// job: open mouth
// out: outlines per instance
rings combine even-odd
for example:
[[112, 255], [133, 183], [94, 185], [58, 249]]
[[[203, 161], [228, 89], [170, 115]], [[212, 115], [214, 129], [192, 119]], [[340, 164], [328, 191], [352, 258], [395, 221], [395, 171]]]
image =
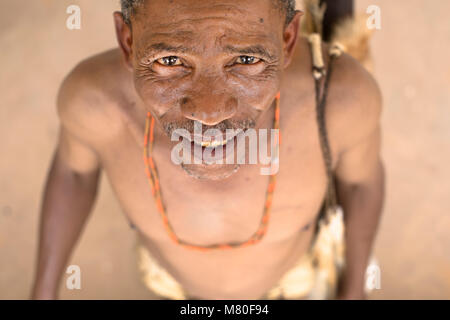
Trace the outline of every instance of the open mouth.
[[[229, 155], [228, 150], [230, 146], [233, 150], [236, 148], [237, 142], [237, 135], [227, 140], [203, 141], [198, 143], [193, 141], [191, 143], [191, 149], [192, 155], [194, 159], [201, 160], [203, 164], [212, 165], [216, 161], [232, 161], [229, 163], [234, 163], [234, 161], [227, 158], [234, 157], [234, 151], [232, 151]], [[196, 153], [195, 149], [199, 149], [202, 151], [200, 153]], [[213, 163], [207, 163], [209, 158]]]
[[195, 140], [193, 144], [198, 145], [205, 148], [215, 148], [223, 146], [226, 146], [229, 142], [233, 141], [236, 137], [236, 135], [227, 140], [222, 140], [206, 141], [202, 141], [199, 145]]
[[245, 131], [241, 129], [230, 130], [225, 133], [216, 135], [203, 134], [195, 133], [193, 134], [186, 131], [176, 133], [178, 138], [182, 138], [184, 142], [190, 145], [189, 149], [182, 149], [190, 153], [190, 157], [189, 163], [184, 160], [184, 164], [188, 164], [205, 165], [210, 167], [216, 164], [218, 165], [231, 164], [236, 162], [235, 156], [237, 152], [236, 150], [239, 136]]
[[224, 139], [217, 139], [217, 137], [211, 136], [197, 136], [193, 137], [190, 135], [179, 134], [179, 138], [183, 138], [188, 140], [188, 141], [192, 143], [193, 146], [198, 146], [204, 148], [214, 148], [226, 146], [229, 143], [233, 141], [237, 138], [237, 136], [243, 132], [242, 130], [238, 130], [234, 132], [233, 136], [228, 137], [228, 136]]
[[227, 140], [224, 140], [220, 141], [211, 141], [213, 142], [206, 141], [202, 141], [201, 144], [202, 147], [213, 148], [221, 146], [225, 146], [228, 142]]
[[235, 146], [237, 142], [237, 136], [234, 136], [227, 140], [202, 141], [199, 143], [195, 142], [197, 141], [193, 141], [192, 140], [191, 145], [193, 149], [196, 147], [201, 147], [203, 153], [206, 149], [207, 150], [214, 156], [216, 154], [215, 150], [221, 149], [223, 154], [225, 155], [226, 153], [226, 147], [229, 143], [233, 146]]

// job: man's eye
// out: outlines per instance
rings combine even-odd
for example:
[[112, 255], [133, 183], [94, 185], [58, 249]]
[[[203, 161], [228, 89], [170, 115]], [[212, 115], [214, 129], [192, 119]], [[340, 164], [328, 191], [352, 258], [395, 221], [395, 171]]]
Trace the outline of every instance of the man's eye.
[[240, 64], [249, 65], [258, 63], [261, 59], [251, 56], [241, 56], [237, 59], [237, 63]]
[[161, 64], [161, 65], [168, 66], [177, 66], [182, 65], [182, 64], [179, 58], [175, 56], [171, 56], [167, 57], [164, 57], [157, 60], [157, 62]]

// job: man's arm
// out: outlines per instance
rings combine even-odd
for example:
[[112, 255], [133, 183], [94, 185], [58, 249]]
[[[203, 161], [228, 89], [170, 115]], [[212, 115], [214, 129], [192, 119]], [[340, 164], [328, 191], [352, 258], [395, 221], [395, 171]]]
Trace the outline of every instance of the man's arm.
[[96, 154], [85, 141], [86, 130], [81, 130], [79, 123], [80, 118], [77, 114], [82, 110], [82, 99], [74, 98], [77, 93], [76, 80], [71, 80], [63, 84], [58, 101], [58, 109], [61, 121], [59, 140], [53, 159], [46, 183], [41, 211], [38, 256], [32, 295], [32, 299], [56, 299], [60, 280], [71, 253], [91, 210], [95, 200], [100, 172], [100, 165]]
[[[338, 195], [344, 210], [346, 257], [346, 267], [340, 289], [340, 298], [348, 299], [355, 298], [355, 299], [364, 298], [365, 274], [381, 214], [384, 195], [384, 169], [376, 151], [379, 138], [379, 131], [376, 131], [369, 139], [356, 149], [348, 152], [342, 162], [341, 166], [348, 166], [348, 169], [353, 171], [354, 177], [341, 176], [337, 181]], [[359, 172], [362, 176], [356, 177]]]
[[381, 128], [380, 130], [381, 95], [375, 82], [368, 74], [363, 73], [358, 84], [353, 87], [353, 94], [356, 99], [356, 105], [352, 109], [352, 114], [347, 117], [347, 137], [344, 142], [345, 146], [340, 155], [336, 171], [336, 179], [338, 198], [344, 210], [346, 258], [346, 268], [340, 285], [338, 298], [345, 299], [360, 299], [365, 298], [364, 290], [365, 284], [365, 272], [368, 264], [381, 215], [384, 197], [384, 170], [380, 154]]

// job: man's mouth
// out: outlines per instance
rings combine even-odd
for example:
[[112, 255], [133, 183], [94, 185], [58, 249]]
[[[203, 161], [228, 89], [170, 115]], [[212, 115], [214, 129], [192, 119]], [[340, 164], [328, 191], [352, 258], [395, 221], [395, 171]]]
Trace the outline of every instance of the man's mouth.
[[220, 140], [208, 141], [204, 141], [203, 138], [200, 144], [198, 144], [194, 139], [194, 144], [206, 148], [216, 148], [222, 146], [226, 146], [229, 142], [234, 140], [235, 136], [234, 136], [227, 140]]
[[193, 150], [196, 148], [201, 148], [202, 152], [202, 154], [206, 151], [208, 151], [211, 156], [215, 156], [217, 150], [221, 150], [223, 157], [226, 158], [227, 150], [227, 145], [230, 144], [233, 148], [237, 143], [237, 136], [234, 136], [227, 140], [202, 141], [199, 143], [195, 142], [197, 141], [192, 141], [191, 144], [192, 150], [195, 157], [195, 153]]
[[[235, 135], [227, 140], [202, 141], [202, 140], [195, 141], [191, 141], [191, 154], [193, 157], [193, 159], [201, 160], [202, 164], [210, 166], [214, 163], [208, 163], [204, 161], [209, 157], [214, 157], [214, 161], [221, 161], [227, 162], [234, 163], [234, 159], [226, 159], [230, 156], [234, 158], [234, 151], [228, 154], [228, 149], [229, 147], [235, 150], [237, 145], [238, 135]], [[200, 150], [200, 152], [194, 151], [196, 150]], [[220, 159], [216, 158], [219, 155]]]
[[[236, 128], [220, 130], [210, 128], [206, 131], [202, 130], [194, 130], [194, 132], [190, 132], [185, 129], [172, 132], [172, 141], [178, 141], [177, 148], [178, 152], [183, 151], [183, 158], [182, 162], [186, 165], [190, 164], [212, 168], [218, 168], [217, 166], [224, 166], [242, 161], [238, 148], [238, 142], [241, 135], [245, 133], [244, 129], [240, 128]], [[182, 140], [182, 146], [178, 143]]]
[[193, 146], [198, 146], [204, 148], [212, 148], [223, 147], [227, 145], [229, 143], [235, 140], [236, 137], [244, 131], [241, 130], [237, 130], [231, 137], [231, 135], [221, 139], [213, 136], [196, 136], [192, 137], [191, 135], [179, 135], [179, 138], [184, 138], [191, 142]]

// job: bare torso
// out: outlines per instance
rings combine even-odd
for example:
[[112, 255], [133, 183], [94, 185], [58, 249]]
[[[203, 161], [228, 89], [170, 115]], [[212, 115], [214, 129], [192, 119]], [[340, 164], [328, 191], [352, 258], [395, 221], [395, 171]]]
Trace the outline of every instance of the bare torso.
[[[318, 127], [316, 121], [313, 78], [311, 72], [311, 60], [307, 42], [300, 41], [294, 61], [284, 75], [281, 93], [281, 129], [283, 140], [280, 151], [280, 166], [272, 209], [272, 216], [266, 237], [257, 245], [226, 251], [199, 252], [186, 249], [173, 243], [166, 233], [152, 197], [142, 158], [144, 127], [146, 112], [134, 90], [131, 74], [122, 66], [121, 56], [119, 50], [112, 50], [83, 62], [79, 67], [92, 86], [92, 94], [87, 94], [91, 111], [91, 143], [127, 217], [136, 228], [150, 251], [160, 262], [184, 287], [189, 295], [201, 298], [258, 298], [273, 286], [279, 279], [306, 251], [310, 244], [314, 230], [313, 226], [325, 196], [327, 180], [319, 142]], [[159, 171], [162, 191], [170, 220], [178, 237], [193, 244], [205, 245], [247, 240], [256, 230], [262, 215], [268, 178], [259, 174], [259, 165], [245, 165], [234, 175], [224, 181], [206, 181], [194, 179], [170, 161], [170, 150], [166, 147], [169, 140], [160, 130], [156, 130], [154, 158]], [[343, 116], [348, 108], [337, 110], [339, 103], [345, 103], [345, 88], [350, 85], [340, 81], [356, 63], [350, 57], [342, 56], [336, 65], [336, 74], [330, 93], [327, 117], [334, 167], [339, 159], [340, 141], [337, 131], [343, 129]]]

